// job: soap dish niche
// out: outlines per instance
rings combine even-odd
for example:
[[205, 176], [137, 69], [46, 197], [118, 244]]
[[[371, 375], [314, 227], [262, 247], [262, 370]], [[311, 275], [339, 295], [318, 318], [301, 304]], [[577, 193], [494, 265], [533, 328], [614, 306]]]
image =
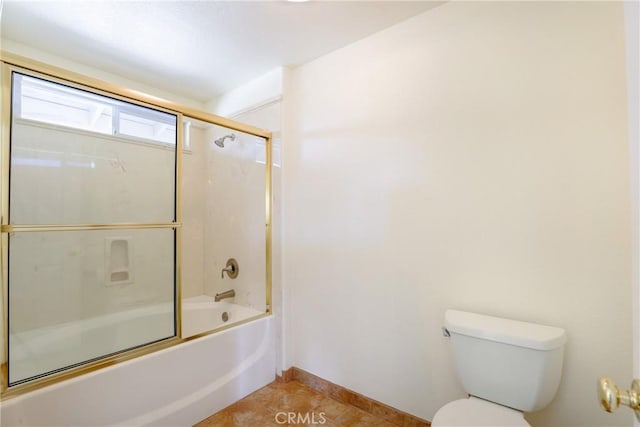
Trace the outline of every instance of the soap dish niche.
[[105, 275], [104, 280], [105, 286], [109, 286], [131, 284], [134, 280], [133, 257], [133, 240], [129, 235], [124, 237], [111, 237], [105, 238]]

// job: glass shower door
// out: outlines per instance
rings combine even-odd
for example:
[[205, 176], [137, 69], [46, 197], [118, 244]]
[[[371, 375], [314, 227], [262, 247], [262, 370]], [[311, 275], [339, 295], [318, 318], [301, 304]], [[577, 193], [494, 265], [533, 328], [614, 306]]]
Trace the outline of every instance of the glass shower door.
[[14, 70], [12, 76], [11, 124], [8, 211], [3, 222], [3, 232], [8, 234], [8, 374], [8, 385], [12, 386], [176, 336], [176, 180], [179, 118], [176, 114], [114, 98], [65, 82]]
[[268, 301], [267, 256], [265, 249], [267, 244], [265, 225], [268, 221], [265, 209], [267, 144], [265, 138], [188, 117], [192, 121], [190, 136], [190, 153], [185, 155], [183, 173], [184, 180], [183, 203], [184, 217], [183, 238], [182, 337], [191, 337], [259, 317], [270, 310]]

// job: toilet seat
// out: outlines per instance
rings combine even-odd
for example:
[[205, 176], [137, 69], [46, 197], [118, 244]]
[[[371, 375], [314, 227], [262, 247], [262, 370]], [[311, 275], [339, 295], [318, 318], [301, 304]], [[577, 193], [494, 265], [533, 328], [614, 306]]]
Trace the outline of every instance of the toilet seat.
[[480, 426], [503, 427], [530, 427], [530, 424], [525, 420], [522, 412], [471, 396], [471, 397], [450, 402], [439, 409], [435, 415], [431, 424], [432, 427], [473, 427]]

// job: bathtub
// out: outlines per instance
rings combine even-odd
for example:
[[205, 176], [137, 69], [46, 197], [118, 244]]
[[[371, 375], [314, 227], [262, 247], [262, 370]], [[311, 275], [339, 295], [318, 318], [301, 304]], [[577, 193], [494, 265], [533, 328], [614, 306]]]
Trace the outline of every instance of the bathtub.
[[141, 307], [105, 315], [17, 332], [10, 333], [9, 338], [10, 357], [12, 362], [9, 374], [11, 383], [97, 358], [101, 356], [132, 348], [144, 343], [151, 343], [172, 336], [174, 331], [173, 304], [168, 303]]
[[239, 322], [262, 314], [263, 312], [253, 308], [231, 303], [226, 300], [215, 302], [213, 297], [202, 295], [184, 299], [182, 303], [182, 337], [184, 338], [192, 336], [202, 332], [208, 331]]
[[[241, 320], [246, 323], [184, 342], [179, 345], [61, 382], [23, 395], [8, 399], [0, 403], [0, 426], [190, 426], [271, 382], [275, 379], [275, 352], [273, 315], [251, 320], [242, 317], [259, 313], [227, 302], [213, 303], [197, 299], [183, 302], [183, 331], [192, 332], [203, 326], [205, 321], [218, 322], [216, 327]], [[230, 316], [229, 322], [223, 322], [220, 317], [225, 310]], [[201, 321], [197, 325], [190, 322]]]

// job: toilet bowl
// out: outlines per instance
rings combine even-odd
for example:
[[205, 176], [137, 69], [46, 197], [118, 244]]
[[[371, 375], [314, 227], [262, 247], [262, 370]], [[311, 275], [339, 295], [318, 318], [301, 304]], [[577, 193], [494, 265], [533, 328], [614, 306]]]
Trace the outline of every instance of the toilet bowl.
[[522, 412], [471, 396], [470, 398], [456, 400], [451, 402], [440, 408], [434, 417], [431, 426], [434, 427], [479, 427], [483, 426], [500, 427], [530, 427], [530, 424], [525, 420]]
[[440, 408], [433, 418], [432, 427], [490, 426], [517, 427], [530, 426], [524, 417], [524, 412], [536, 411], [548, 405], [555, 395], [561, 376], [566, 335], [564, 329], [531, 323], [454, 310], [448, 310], [445, 314], [445, 324], [451, 340], [456, 370], [463, 386], [470, 397], [453, 401]]

